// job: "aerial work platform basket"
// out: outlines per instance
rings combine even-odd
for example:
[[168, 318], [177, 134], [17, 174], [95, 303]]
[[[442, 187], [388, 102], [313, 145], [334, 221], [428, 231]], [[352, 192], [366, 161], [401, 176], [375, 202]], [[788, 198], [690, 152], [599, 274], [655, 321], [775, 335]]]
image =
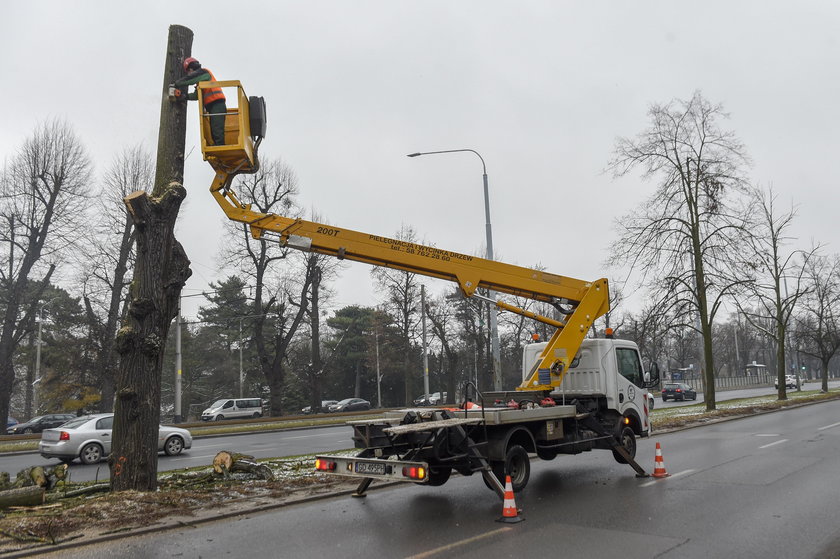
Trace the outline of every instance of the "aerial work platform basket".
[[[204, 159], [209, 162], [215, 170], [231, 177], [237, 173], [254, 173], [259, 167], [257, 152], [258, 146], [265, 134], [266, 124], [266, 116], [265, 103], [262, 97], [248, 97], [238, 79], [229, 81], [203, 82], [198, 83], [198, 94], [199, 118], [201, 134], [201, 147]], [[203, 89], [221, 88], [225, 95], [227, 109], [225, 113], [213, 114], [208, 112], [203, 101]], [[211, 120], [215, 118], [224, 118], [224, 145], [214, 145], [211, 132]]]

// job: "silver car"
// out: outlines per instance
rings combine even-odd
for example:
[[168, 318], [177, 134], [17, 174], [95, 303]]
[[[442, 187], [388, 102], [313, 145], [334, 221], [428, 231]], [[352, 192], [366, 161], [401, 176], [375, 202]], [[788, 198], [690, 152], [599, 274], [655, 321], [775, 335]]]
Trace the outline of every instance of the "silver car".
[[[38, 452], [45, 458], [57, 458], [68, 464], [78, 457], [83, 464], [96, 464], [111, 453], [111, 443], [114, 414], [98, 414], [79, 417], [56, 428], [43, 430]], [[192, 436], [188, 430], [169, 426], [159, 426], [158, 449], [169, 456], [180, 454], [182, 450], [191, 448]]]

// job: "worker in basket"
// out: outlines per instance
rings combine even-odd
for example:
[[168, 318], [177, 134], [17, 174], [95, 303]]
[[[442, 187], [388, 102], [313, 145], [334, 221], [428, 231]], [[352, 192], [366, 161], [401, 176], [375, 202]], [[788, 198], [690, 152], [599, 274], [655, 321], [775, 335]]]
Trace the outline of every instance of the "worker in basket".
[[[226, 100], [221, 88], [208, 88], [202, 90], [204, 109], [209, 114], [211, 134], [215, 146], [224, 145], [225, 115], [227, 111]], [[174, 83], [175, 87], [181, 89], [205, 81], [217, 81], [209, 69], [203, 68], [198, 60], [192, 57], [188, 57], [183, 62], [183, 67], [187, 75]], [[186, 96], [188, 100], [198, 100], [198, 87]]]

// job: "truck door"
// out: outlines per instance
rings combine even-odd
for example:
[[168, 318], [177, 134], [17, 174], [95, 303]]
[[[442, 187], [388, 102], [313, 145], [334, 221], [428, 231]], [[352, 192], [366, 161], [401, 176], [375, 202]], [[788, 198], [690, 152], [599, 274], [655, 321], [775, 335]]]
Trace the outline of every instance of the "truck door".
[[644, 373], [638, 351], [634, 348], [616, 347], [616, 359], [619, 375], [619, 409], [624, 415], [628, 415], [628, 408], [633, 408], [641, 423], [641, 431], [647, 431], [649, 427], [648, 411], [645, 404]]

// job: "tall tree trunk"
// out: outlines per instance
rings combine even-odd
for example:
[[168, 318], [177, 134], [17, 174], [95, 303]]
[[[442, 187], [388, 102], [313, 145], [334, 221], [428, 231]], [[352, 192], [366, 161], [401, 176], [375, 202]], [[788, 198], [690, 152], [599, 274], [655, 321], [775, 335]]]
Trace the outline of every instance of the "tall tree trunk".
[[180, 206], [187, 192], [182, 185], [187, 109], [185, 103], [171, 103], [167, 97], [167, 86], [180, 76], [182, 60], [191, 55], [193, 31], [173, 24], [170, 28], [164, 73], [157, 164], [154, 188], [151, 197], [144, 191], [133, 192], [124, 200], [137, 229], [137, 257], [131, 289], [128, 314], [117, 336], [116, 347], [120, 360], [116, 381], [116, 394], [112, 452], [108, 460], [111, 470], [111, 490], [127, 490], [154, 491], [157, 486], [157, 441], [160, 416], [160, 387], [165, 345], [170, 324], [176, 314], [181, 290], [191, 272], [187, 256], [174, 236], [174, 228]]

